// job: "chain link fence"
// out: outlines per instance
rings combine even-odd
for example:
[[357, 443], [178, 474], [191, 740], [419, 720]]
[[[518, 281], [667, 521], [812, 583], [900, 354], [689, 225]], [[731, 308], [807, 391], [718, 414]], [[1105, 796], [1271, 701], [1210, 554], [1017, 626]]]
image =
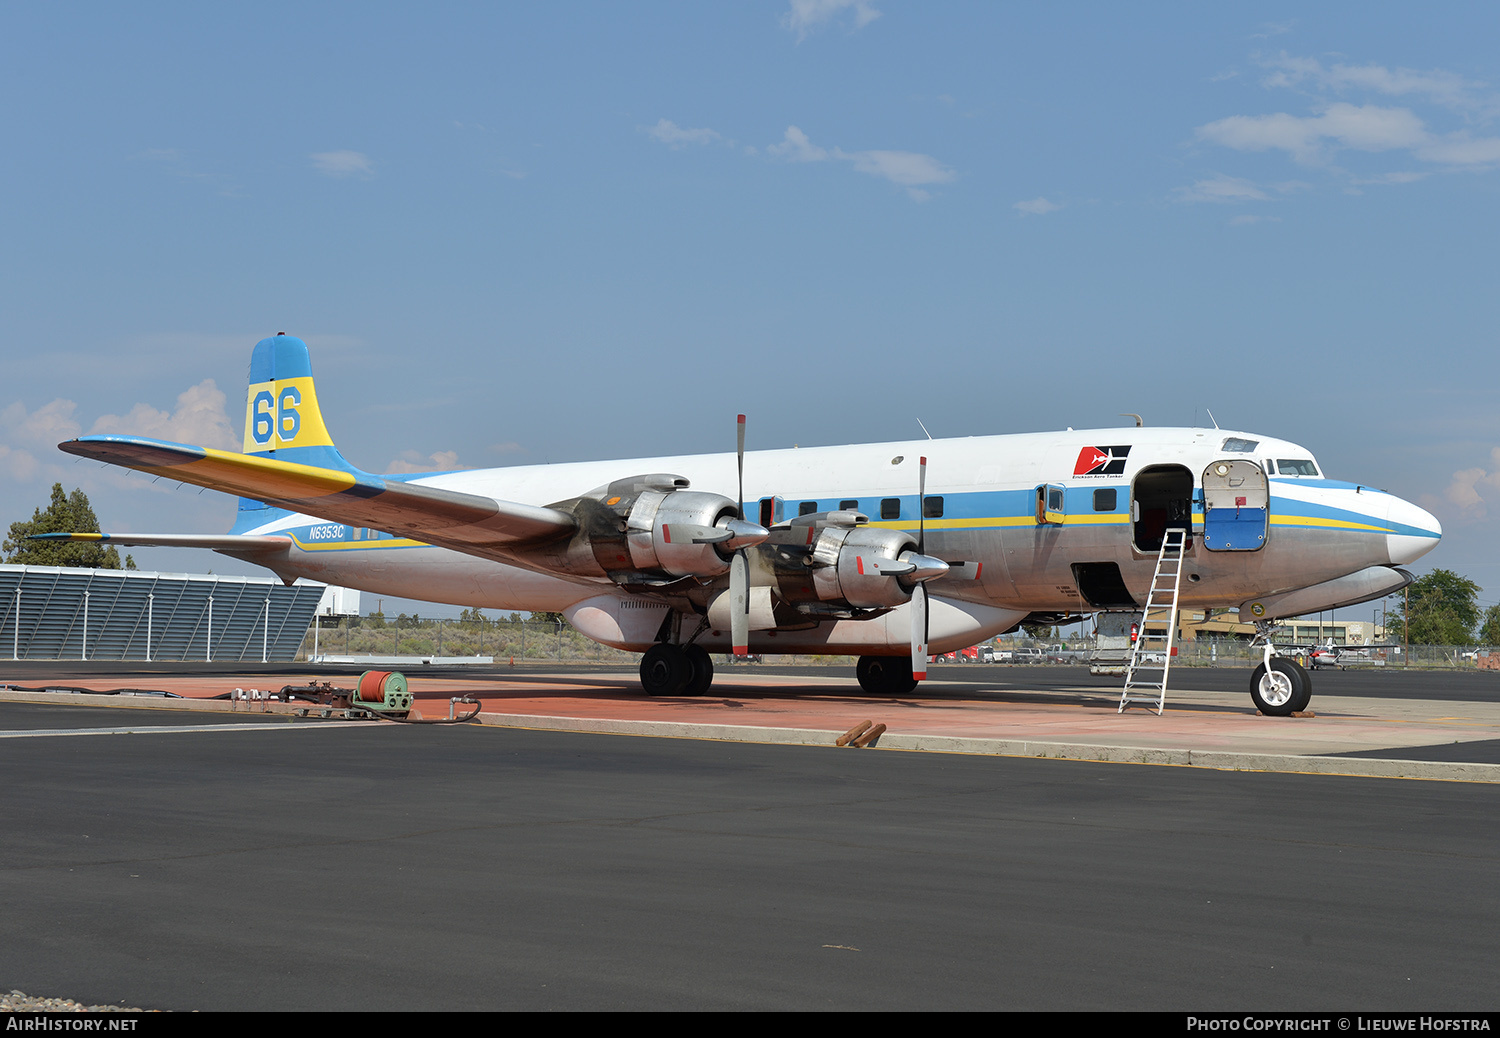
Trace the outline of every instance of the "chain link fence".
[[[321, 656], [356, 657], [492, 657], [496, 663], [536, 661], [636, 665], [640, 654], [613, 649], [588, 640], [565, 621], [505, 619], [434, 620], [417, 618], [343, 617], [323, 619], [308, 629], [296, 657], [301, 662]], [[1364, 649], [1349, 645], [1341, 662], [1346, 667], [1405, 667], [1500, 670], [1500, 649], [1490, 664], [1490, 649], [1472, 646], [1411, 646], [1406, 654], [1391, 648]], [[1178, 643], [1174, 665], [1252, 667], [1261, 659], [1261, 652], [1239, 638], [1202, 638]], [[763, 657], [767, 663], [853, 666], [854, 656], [775, 655]], [[1070, 640], [1069, 663], [1087, 662], [1088, 642]], [[1049, 642], [1006, 639], [995, 644], [1004, 648], [1036, 646], [1047, 652]], [[1312, 647], [1282, 647], [1282, 651], [1306, 659]]]

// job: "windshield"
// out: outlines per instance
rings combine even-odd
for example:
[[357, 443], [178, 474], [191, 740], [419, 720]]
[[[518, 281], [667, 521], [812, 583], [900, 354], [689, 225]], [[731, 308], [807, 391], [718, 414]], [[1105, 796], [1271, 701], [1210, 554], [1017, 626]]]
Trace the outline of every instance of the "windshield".
[[1310, 476], [1315, 477], [1319, 475], [1317, 468], [1311, 459], [1277, 459], [1277, 468], [1280, 475]]

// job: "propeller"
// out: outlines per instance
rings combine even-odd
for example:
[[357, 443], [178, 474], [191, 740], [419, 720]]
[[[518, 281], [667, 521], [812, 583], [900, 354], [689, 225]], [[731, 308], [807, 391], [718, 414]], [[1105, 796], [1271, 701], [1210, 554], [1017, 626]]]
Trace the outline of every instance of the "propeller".
[[[743, 657], [748, 655], [749, 616], [750, 597], [749, 592], [749, 567], [747, 545], [733, 552], [730, 569], [730, 588], [731, 638], [733, 655]], [[743, 483], [746, 418], [745, 414], [739, 414], [737, 420], [738, 493], [737, 498], [738, 524], [745, 524]], [[755, 529], [762, 534], [767, 534], [763, 527], [757, 525]]]
[[[916, 681], [926, 680], [927, 672], [929, 624], [928, 619], [928, 602], [924, 578], [917, 578], [912, 588], [911, 608], [912, 614], [911, 646], [912, 673]], [[925, 561], [925, 490], [927, 458], [922, 456], [919, 462], [919, 494], [918, 498], [919, 528], [917, 555]], [[947, 567], [943, 566], [942, 572], [946, 572]]]

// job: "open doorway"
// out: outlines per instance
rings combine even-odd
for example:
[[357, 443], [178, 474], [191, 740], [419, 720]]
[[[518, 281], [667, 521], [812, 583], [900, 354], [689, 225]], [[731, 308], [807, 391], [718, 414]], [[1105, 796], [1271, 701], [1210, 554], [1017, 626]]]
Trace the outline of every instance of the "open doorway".
[[1137, 474], [1132, 486], [1132, 511], [1135, 547], [1141, 552], [1154, 553], [1159, 552], [1167, 529], [1180, 528], [1190, 532], [1184, 548], [1191, 547], [1193, 473], [1185, 467], [1178, 465], [1149, 466]]

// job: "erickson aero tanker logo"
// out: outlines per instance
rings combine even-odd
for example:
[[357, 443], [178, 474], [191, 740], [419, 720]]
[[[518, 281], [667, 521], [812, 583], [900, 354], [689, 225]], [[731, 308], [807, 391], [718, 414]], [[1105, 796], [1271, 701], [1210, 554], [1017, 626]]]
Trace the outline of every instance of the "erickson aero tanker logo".
[[1129, 445], [1117, 446], [1088, 446], [1081, 449], [1073, 473], [1074, 477], [1089, 476], [1110, 476], [1123, 474], [1130, 449]]

